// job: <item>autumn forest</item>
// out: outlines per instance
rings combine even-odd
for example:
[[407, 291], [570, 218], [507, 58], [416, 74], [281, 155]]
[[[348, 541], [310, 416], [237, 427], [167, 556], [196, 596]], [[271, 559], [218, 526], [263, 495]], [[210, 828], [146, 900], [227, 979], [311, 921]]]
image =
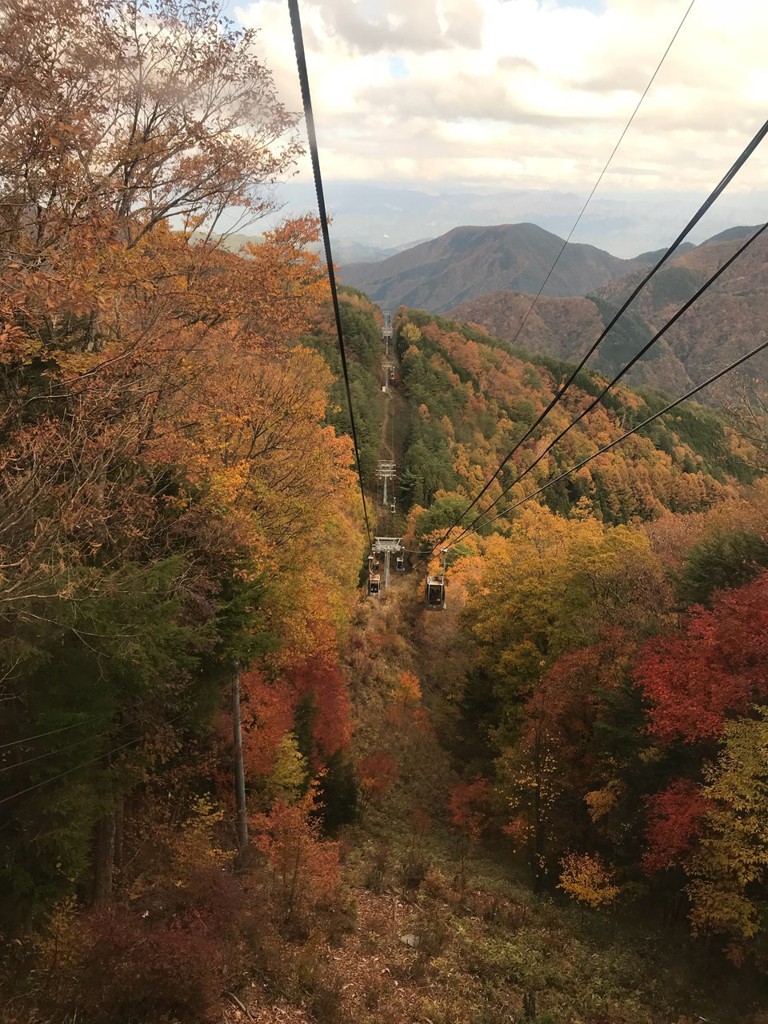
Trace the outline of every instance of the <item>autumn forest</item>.
[[[179, 1024], [253, 1020], [269, 1024], [489, 1024], [538, 1020], [542, 1024], [767, 1024], [768, 958], [768, 423], [764, 383], [742, 368], [728, 393], [683, 403], [591, 461], [591, 456], [665, 407], [672, 398], [654, 387], [604, 389], [607, 378], [584, 368], [544, 421], [530, 430], [574, 365], [497, 339], [485, 328], [401, 306], [385, 349], [382, 311], [359, 290], [341, 285], [339, 303], [359, 461], [315, 212], [260, 229], [303, 150], [301, 119], [285, 107], [248, 31], [235, 28], [209, 0], [3, 0], [0, 13], [0, 1018], [9, 1024]], [[374, 597], [361, 483], [373, 535], [402, 538], [403, 562]], [[424, 580], [444, 559], [446, 610], [425, 608]], [[377, 467], [384, 458], [398, 467], [385, 505]], [[230, 244], [242, 224], [256, 224], [252, 242]]]

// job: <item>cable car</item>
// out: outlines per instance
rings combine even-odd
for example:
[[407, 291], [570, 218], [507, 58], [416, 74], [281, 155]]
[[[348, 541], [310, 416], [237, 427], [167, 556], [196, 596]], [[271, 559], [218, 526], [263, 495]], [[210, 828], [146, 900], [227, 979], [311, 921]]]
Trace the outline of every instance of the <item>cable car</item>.
[[368, 584], [368, 592], [370, 596], [380, 596], [380, 575], [376, 574], [369, 576]]
[[396, 570], [399, 572], [404, 572], [405, 570], [404, 556], [401, 554], [396, 556]]
[[445, 580], [444, 576], [427, 576], [425, 592], [425, 602], [427, 609], [434, 610], [445, 610], [446, 606], [445, 585]]

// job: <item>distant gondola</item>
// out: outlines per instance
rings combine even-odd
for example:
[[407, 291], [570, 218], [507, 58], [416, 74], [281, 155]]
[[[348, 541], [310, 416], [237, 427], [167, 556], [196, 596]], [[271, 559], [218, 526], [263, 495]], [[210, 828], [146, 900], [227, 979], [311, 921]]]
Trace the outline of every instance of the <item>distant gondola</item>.
[[442, 576], [427, 576], [425, 592], [425, 602], [427, 609], [434, 610], [446, 610], [445, 578]]

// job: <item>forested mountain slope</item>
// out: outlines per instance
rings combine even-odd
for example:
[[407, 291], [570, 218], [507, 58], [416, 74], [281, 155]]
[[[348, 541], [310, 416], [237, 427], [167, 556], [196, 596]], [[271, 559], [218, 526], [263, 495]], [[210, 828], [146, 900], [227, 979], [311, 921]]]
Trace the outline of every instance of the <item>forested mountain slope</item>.
[[[663, 360], [655, 367], [651, 359], [643, 375], [646, 380], [660, 385], [671, 366], [668, 359], [673, 358], [684, 369], [687, 380], [697, 383], [766, 338], [766, 317], [768, 313], [768, 286], [765, 273], [768, 262], [768, 239], [763, 235], [740, 256], [738, 260], [665, 335], [668, 357], [666, 368]], [[658, 329], [731, 255], [754, 230], [747, 227], [725, 232], [693, 250], [673, 259], [656, 277], [649, 288], [641, 293], [633, 309], [652, 332]], [[599, 298], [613, 309], [621, 303], [633, 284], [632, 278], [618, 281], [600, 291]], [[768, 361], [764, 354], [755, 358], [747, 372], [768, 379]]]
[[[401, 314], [400, 341], [403, 381], [410, 405], [411, 415], [402, 484], [414, 504], [431, 506], [430, 521], [437, 521], [436, 505], [445, 505], [444, 518], [450, 518], [458, 502], [451, 495], [473, 496], [545, 405], [570, 370], [569, 364], [523, 352], [463, 324], [412, 311]], [[740, 485], [753, 479], [755, 472], [749, 450], [727, 417], [692, 402], [681, 407], [550, 490], [542, 497], [553, 510], [565, 513], [580, 501], [609, 522], [626, 522], [634, 518], [653, 519], [666, 511], [698, 512], [736, 493]], [[514, 484], [495, 511], [513, 503], [547, 478], [574, 464], [666, 404], [662, 394], [619, 387], [564, 438], [524, 483]], [[569, 423], [601, 388], [605, 379], [583, 371], [567, 396], [524, 445], [488, 493], [489, 503], [524, 470], [548, 441]]]
[[[293, 119], [277, 98], [269, 71], [251, 51], [253, 36], [220, 24], [215, 6], [167, 3], [140, 30], [129, 31], [130, 5], [55, 2], [38, 9], [18, 0], [0, 18], [2, 169], [0, 173], [0, 948], [0, 1018], [105, 1021], [207, 1020], [221, 1008], [222, 993], [241, 971], [263, 907], [278, 895], [269, 878], [234, 873], [234, 861], [249, 859], [248, 828], [263, 838], [289, 824], [308, 842], [315, 842], [314, 795], [349, 814], [349, 698], [340, 658], [355, 600], [365, 540], [350, 438], [334, 427], [336, 378], [318, 349], [329, 296], [317, 255], [317, 222], [308, 217], [284, 224], [238, 254], [196, 230], [232, 205], [258, 213], [269, 206], [267, 184], [289, 169], [298, 148]], [[241, 764], [250, 803], [234, 814], [233, 722], [242, 719]], [[329, 846], [328, 885], [334, 884], [339, 862]], [[152, 65], [153, 82], [128, 70]], [[299, 339], [317, 329], [312, 348]]]
[[[462, 227], [454, 229], [436, 239], [420, 244], [374, 264], [350, 264], [342, 268], [341, 276], [344, 283], [363, 289], [374, 301], [393, 309], [401, 304], [442, 313], [469, 299], [502, 288], [530, 291], [537, 290], [562, 247], [562, 239], [533, 224], [517, 224], [490, 227]], [[619, 277], [625, 276], [644, 264], [640, 261], [622, 260], [593, 246], [573, 244], [566, 249], [545, 289], [547, 295], [584, 295]]]
[[[679, 394], [703, 380], [758, 343], [765, 335], [764, 323], [768, 307], [768, 288], [764, 280], [768, 243], [764, 237], [757, 240], [627, 375], [631, 385], [644, 384]], [[581, 299], [541, 298], [520, 332], [521, 325], [533, 302], [533, 296], [505, 290], [477, 297], [456, 307], [451, 314], [460, 319], [481, 325], [500, 338], [514, 339], [529, 350], [575, 361], [587, 350], [643, 275], [642, 270], [601, 287], [596, 293]], [[671, 259], [627, 311], [589, 363], [601, 372], [613, 372], [642, 347], [743, 242], [753, 229], [735, 228]], [[751, 361], [747, 374], [768, 378], [768, 358], [764, 354]], [[723, 403], [734, 386], [731, 380], [710, 395]]]
[[[766, 810], [764, 779], [768, 605], [768, 528], [765, 481], [760, 477], [768, 433], [747, 443], [728, 416], [694, 404], [684, 405], [495, 524], [465, 533], [451, 526], [567, 373], [563, 364], [518, 352], [461, 324], [403, 310], [398, 316], [403, 381], [412, 414], [406, 463], [418, 493], [409, 517], [406, 543], [425, 553], [447, 545], [449, 609], [428, 631], [429, 651], [420, 671], [432, 716], [462, 778], [450, 796], [452, 823], [472, 843], [501, 832], [527, 868], [534, 892], [560, 891], [593, 908], [620, 902], [685, 920], [695, 939], [706, 936], [731, 962], [766, 970], [764, 908], [768, 890], [768, 843], [758, 822]], [[556, 475], [664, 403], [659, 393], [619, 389], [523, 484], [514, 484], [495, 511]], [[524, 445], [501, 480], [510, 483], [599, 383], [583, 373], [535, 442]], [[479, 509], [501, 494], [495, 483]], [[725, 1017], [751, 1019], [733, 1006]]]

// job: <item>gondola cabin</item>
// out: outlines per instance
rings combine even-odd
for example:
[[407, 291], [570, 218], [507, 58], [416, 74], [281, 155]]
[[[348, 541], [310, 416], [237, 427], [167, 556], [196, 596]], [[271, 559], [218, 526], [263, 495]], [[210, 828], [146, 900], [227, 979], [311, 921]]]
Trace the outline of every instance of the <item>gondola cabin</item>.
[[404, 555], [396, 555], [396, 571], [401, 572], [405, 571]]
[[368, 587], [368, 592], [370, 596], [379, 596], [380, 592], [380, 575], [377, 574], [369, 576]]
[[443, 576], [427, 576], [425, 592], [425, 603], [427, 608], [433, 610], [443, 610], [446, 608], [445, 585], [445, 580]]

